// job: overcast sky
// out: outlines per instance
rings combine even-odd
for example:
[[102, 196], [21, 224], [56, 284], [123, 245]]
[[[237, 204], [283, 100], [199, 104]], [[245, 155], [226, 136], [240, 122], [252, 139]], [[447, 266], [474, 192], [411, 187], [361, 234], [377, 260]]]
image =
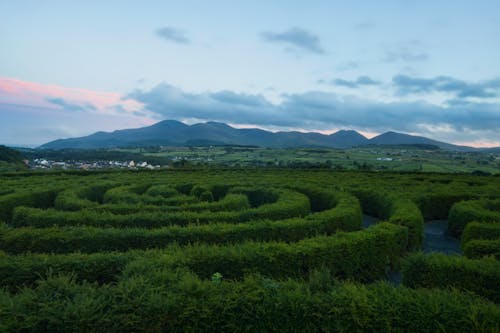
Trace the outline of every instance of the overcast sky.
[[187, 122], [220, 121], [239, 127], [253, 126], [272, 130], [294, 130], [331, 132], [341, 129], [355, 129], [369, 136], [391, 130], [421, 135], [449, 142], [479, 146], [500, 145], [500, 0], [367, 1], [136, 1], [49, 1], [0, 0], [0, 144], [19, 145], [37, 145], [51, 140], [90, 134], [94, 132], [144, 126], [165, 119], [175, 119]]

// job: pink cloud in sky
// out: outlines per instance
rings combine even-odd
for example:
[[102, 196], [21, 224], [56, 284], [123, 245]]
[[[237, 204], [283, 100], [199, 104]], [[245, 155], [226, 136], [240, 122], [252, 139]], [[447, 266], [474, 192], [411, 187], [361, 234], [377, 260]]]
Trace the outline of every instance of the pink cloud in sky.
[[141, 110], [141, 104], [133, 100], [122, 100], [122, 94], [111, 92], [102, 92], [79, 88], [70, 88], [54, 85], [36, 83], [10, 78], [0, 78], [0, 103], [27, 105], [49, 108], [57, 107], [47, 99], [56, 98], [63, 99], [65, 102], [70, 103], [86, 105], [90, 104], [96, 108], [95, 112], [109, 114], [114, 112], [114, 107], [120, 105], [126, 111], [131, 112]]

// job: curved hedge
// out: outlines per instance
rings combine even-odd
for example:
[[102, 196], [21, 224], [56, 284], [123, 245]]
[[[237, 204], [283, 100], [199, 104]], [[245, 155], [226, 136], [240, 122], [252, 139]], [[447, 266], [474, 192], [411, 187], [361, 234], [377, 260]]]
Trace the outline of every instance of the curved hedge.
[[464, 255], [469, 258], [481, 258], [487, 256], [492, 256], [498, 260], [500, 260], [500, 240], [472, 240], [466, 243], [463, 248]]
[[473, 221], [491, 223], [500, 223], [500, 200], [492, 200], [483, 199], [479, 200], [463, 201], [453, 205], [449, 214], [449, 232], [458, 236], [462, 234], [463, 230], [468, 223]]
[[60, 189], [45, 189], [47, 190], [29, 191], [22, 191], [9, 194], [0, 197], [0, 221], [10, 222], [12, 218], [13, 211], [16, 207], [21, 206], [33, 207], [46, 208], [53, 206], [56, 197]]
[[[221, 272], [224, 276], [239, 279], [249, 272], [258, 272], [265, 275], [284, 278], [288, 276], [293, 277], [307, 277], [313, 270], [328, 267], [335, 277], [361, 281], [371, 281], [385, 277], [389, 269], [399, 267], [399, 259], [406, 245], [406, 229], [389, 224], [383, 223], [366, 230], [348, 233], [339, 233], [328, 236], [319, 236], [303, 239], [295, 243], [273, 242], [245, 242], [240, 244], [222, 245], [213, 245], [195, 244], [184, 247], [170, 246], [162, 250], [140, 251], [120, 253], [92, 254], [25, 254], [13, 256], [2, 254], [3, 259], [0, 264], [0, 277], [7, 276], [0, 285], [9, 285], [15, 281], [31, 284], [51, 271], [58, 273], [74, 272], [79, 280], [105, 282], [106, 272], [113, 271], [108, 280], [113, 280], [116, 274], [132, 259], [137, 259], [127, 270], [128, 274], [135, 274], [140, 271], [144, 272], [158, 266], [172, 270], [179, 268], [188, 268], [205, 278], [210, 277], [215, 272]], [[106, 265], [110, 266], [109, 270], [99, 271]], [[84, 261], [87, 265], [79, 265]]]
[[424, 222], [422, 214], [416, 205], [409, 199], [391, 196], [386, 193], [382, 193], [373, 191], [362, 190], [358, 190], [353, 192], [359, 199], [364, 211], [369, 214], [374, 215], [393, 224], [400, 225], [408, 228], [408, 250], [413, 251], [421, 248], [423, 241], [423, 234]]
[[162, 248], [170, 243], [185, 244], [200, 242], [221, 244], [226, 243], [235, 243], [249, 240], [260, 241], [279, 241], [294, 242], [304, 238], [320, 235], [329, 235], [339, 231], [353, 231], [361, 229], [361, 212], [358, 200], [347, 194], [332, 194], [325, 192], [331, 200], [329, 209], [311, 214], [303, 218], [295, 218], [275, 221], [265, 220], [234, 224], [221, 223], [204, 225], [173, 226], [154, 229], [124, 228], [66, 227], [52, 227], [36, 229], [30, 228], [4, 228], [0, 236], [0, 248], [9, 253], [22, 253], [28, 251], [34, 252], [63, 253], [78, 251], [88, 253], [102, 251], [155, 248]]
[[[80, 226], [113, 227], [135, 227], [156, 228], [171, 225], [186, 225], [194, 223], [201, 224], [220, 222], [231, 223], [243, 222], [258, 219], [268, 219], [275, 220], [307, 215], [310, 211], [309, 199], [301, 193], [282, 189], [276, 202], [238, 211], [193, 212], [187, 211], [164, 213], [160, 211], [134, 213], [125, 215], [115, 214], [104, 211], [96, 211], [92, 209], [84, 209], [76, 212], [70, 211], [60, 211], [53, 209], [46, 210], [27, 207], [16, 207], [10, 224], [15, 227], [30, 226], [40, 228], [54, 226]], [[239, 205], [246, 205], [246, 203], [239, 201]], [[114, 198], [119, 195], [113, 194]]]
[[365, 230], [347, 233], [342, 232], [329, 236], [321, 236], [305, 239], [292, 244], [274, 242], [266, 243], [251, 242], [233, 245], [208, 245], [200, 244], [184, 247], [179, 252], [166, 254], [162, 259], [151, 261], [146, 260], [132, 264], [131, 270], [137, 272], [148, 270], [153, 266], [171, 267], [172, 269], [185, 267], [191, 270], [203, 278], [208, 278], [216, 271], [231, 279], [238, 279], [249, 273], [260, 273], [274, 278], [301, 277], [307, 276], [312, 270], [327, 267], [336, 277], [353, 279], [359, 281], [371, 281], [385, 277], [390, 269], [399, 267], [399, 261], [406, 248], [407, 236], [407, 229], [387, 223], [381, 223]]
[[491, 259], [473, 260], [457, 256], [449, 256], [441, 254], [420, 254], [413, 255], [405, 259], [402, 270], [403, 285], [414, 288], [455, 288], [464, 291], [470, 291], [500, 304], [500, 262]]

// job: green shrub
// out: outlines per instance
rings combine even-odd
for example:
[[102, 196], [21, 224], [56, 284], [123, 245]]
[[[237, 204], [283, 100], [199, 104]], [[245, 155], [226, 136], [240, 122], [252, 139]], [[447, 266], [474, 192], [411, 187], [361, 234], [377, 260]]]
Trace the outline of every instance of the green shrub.
[[[330, 270], [334, 276], [341, 278], [367, 282], [385, 277], [390, 267], [399, 268], [399, 259], [406, 247], [407, 229], [386, 223], [382, 223], [365, 230], [347, 233], [340, 233], [330, 236], [321, 236], [305, 239], [295, 243], [256, 243], [252, 242], [224, 246], [199, 244], [185, 247], [180, 251], [167, 254], [157, 263], [168, 267], [187, 267], [201, 277], [209, 278], [214, 272], [218, 272], [229, 279], [240, 279], [247, 273], [260, 273], [273, 278], [305, 277], [314, 270], [324, 267]], [[144, 270], [158, 264], [143, 261], [136, 264], [135, 269]]]
[[202, 193], [201, 194], [199, 197], [200, 201], [205, 202], [210, 202], [214, 201], [213, 195], [212, 192], [211, 192], [207, 190]]
[[170, 198], [179, 194], [176, 189], [168, 185], [154, 185], [150, 187], [149, 187], [145, 194], [151, 196], [160, 196], [164, 198]]
[[410, 200], [389, 195], [386, 193], [363, 190], [358, 190], [353, 193], [359, 198], [364, 211], [396, 225], [400, 225], [408, 228], [408, 250], [412, 251], [420, 249], [423, 242], [424, 220], [419, 208]]
[[53, 274], [70, 273], [74, 273], [78, 281], [85, 281], [97, 282], [101, 284], [116, 281], [119, 273], [123, 270], [126, 264], [134, 258], [134, 254], [130, 253], [106, 253], [84, 254], [77, 253], [62, 255], [36, 254], [32, 254], [12, 256], [0, 253], [0, 287], [7, 287], [11, 290], [16, 290], [26, 286], [30, 287], [34, 285], [37, 280], [44, 278]]
[[74, 190], [67, 190], [59, 193], [55, 199], [54, 203], [54, 207], [59, 210], [72, 211], [78, 211], [82, 209], [94, 207], [98, 205], [98, 203], [85, 199], [80, 198]]
[[32, 191], [21, 192], [17, 192], [0, 197], [0, 220], [7, 222], [11, 220], [13, 211], [15, 207], [20, 206], [25, 206], [43, 208], [47, 208], [53, 206], [54, 200], [58, 193], [58, 189], [48, 189], [44, 190]]
[[500, 223], [495, 224], [489, 223], [471, 222], [466, 225], [464, 230], [462, 234], [461, 241], [462, 248], [464, 248], [467, 243], [472, 240], [493, 240], [500, 239]]
[[469, 258], [475, 259], [480, 258], [487, 256], [492, 256], [498, 260], [500, 260], [500, 240], [472, 240], [466, 243], [463, 249], [464, 255]]
[[[220, 244], [227, 243], [234, 243], [251, 240], [258, 241], [278, 241], [295, 242], [308, 237], [333, 234], [339, 231], [353, 231], [361, 229], [361, 213], [358, 201], [350, 195], [344, 194], [338, 194], [337, 205], [328, 210], [311, 214], [304, 218], [296, 218], [273, 221], [253, 221], [237, 224], [232, 223], [222, 224], [175, 226], [153, 229], [123, 228], [99, 228], [83, 226], [75, 227], [17, 228], [4, 230], [0, 235], [0, 248], [10, 253], [37, 252], [44, 252], [65, 253], [77, 251], [88, 253], [102, 251], [155, 248], [162, 248], [171, 243], [186, 244], [200, 242]], [[16, 218], [25, 219], [20, 217], [27, 208], [16, 208]], [[242, 195], [230, 194], [226, 197]]]
[[491, 259], [473, 260], [458, 256], [449, 256], [441, 254], [429, 254], [425, 255], [420, 253], [409, 257], [404, 261], [402, 272], [404, 285], [413, 288], [455, 288], [464, 291], [471, 291], [479, 295], [500, 304], [500, 262]]
[[444, 191], [425, 193], [421, 195], [415, 200], [417, 205], [421, 211], [423, 216], [427, 219], [446, 219], [452, 206], [459, 201], [468, 200], [474, 197], [468, 193], [456, 193], [449, 191]]
[[86, 283], [82, 284], [67, 276], [56, 276], [40, 282], [35, 290], [26, 290], [14, 295], [0, 291], [0, 330], [4, 332], [34, 331], [39, 332], [309, 332], [472, 332], [497, 332], [500, 324], [500, 311], [498, 306], [474, 297], [453, 291], [431, 290], [415, 290], [378, 283], [365, 286], [348, 283], [336, 283], [325, 291], [315, 292], [307, 282], [295, 281], [276, 281], [257, 276], [249, 276], [242, 282], [223, 281], [216, 283], [200, 280], [186, 272], [162, 272], [154, 283], [151, 278], [136, 277], [124, 280], [113, 286], [97, 286]]
[[492, 210], [495, 206], [500, 204], [500, 200], [489, 200], [484, 199], [480, 200], [464, 201], [454, 204], [451, 209], [449, 215], [449, 229], [450, 233], [457, 236], [461, 235], [463, 230], [468, 223], [473, 221], [491, 223], [500, 223], [500, 212]]

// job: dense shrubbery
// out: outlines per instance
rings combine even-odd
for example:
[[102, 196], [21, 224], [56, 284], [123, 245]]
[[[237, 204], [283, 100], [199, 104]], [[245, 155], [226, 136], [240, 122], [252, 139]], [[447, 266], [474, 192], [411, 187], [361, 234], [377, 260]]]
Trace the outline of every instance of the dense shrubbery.
[[189, 273], [160, 271], [148, 276], [125, 279], [114, 286], [97, 287], [86, 283], [80, 284], [65, 276], [51, 278], [42, 282], [33, 290], [26, 290], [16, 295], [0, 293], [0, 330], [4, 332], [34, 331], [45, 332], [65, 332], [69, 331], [88, 332], [416, 332], [494, 332], [499, 328], [500, 312], [497, 306], [470, 296], [451, 291], [429, 290], [415, 290], [395, 287], [382, 283], [365, 286], [346, 283], [332, 283], [320, 274], [308, 281], [276, 281], [258, 276], [250, 276], [240, 282], [215, 282], [201, 280]]
[[374, 191], [358, 190], [353, 193], [360, 199], [364, 211], [394, 224], [403, 226], [408, 228], [408, 251], [416, 250], [421, 248], [423, 240], [423, 227], [424, 221], [419, 209], [413, 202], [408, 199], [391, 196], [387, 194]]
[[22, 206], [45, 208], [51, 207], [58, 192], [58, 189], [46, 189], [48, 190], [28, 191], [23, 191], [10, 194], [0, 197], [0, 219], [7, 222], [11, 220], [13, 211], [15, 207]]
[[457, 193], [453, 191], [441, 191], [437, 193], [425, 193], [417, 197], [415, 200], [423, 215], [427, 219], [446, 219], [452, 206], [457, 202], [464, 200], [468, 200], [474, 197], [468, 193]]
[[500, 223], [494, 223], [496, 224], [488, 223], [472, 222], [467, 224], [462, 234], [461, 241], [463, 247], [472, 240], [496, 240], [500, 239]]
[[[497, 332], [500, 324], [499, 306], [472, 294], [498, 302], [498, 259], [500, 255], [499, 230], [494, 218], [500, 209], [500, 179], [455, 175], [332, 172], [319, 170], [296, 171], [284, 170], [208, 170], [102, 173], [59, 171], [53, 174], [1, 174], [0, 208], [0, 259], [0, 305], [0, 331], [169, 331], [301, 331], [460, 331]], [[456, 204], [450, 213], [452, 227], [463, 226], [462, 247], [466, 256], [483, 259], [417, 255], [409, 258], [404, 269], [404, 282], [418, 290], [396, 288], [377, 282], [368, 286], [355, 285], [343, 281], [372, 282], [386, 278], [400, 268], [400, 261], [407, 253], [420, 248], [423, 240], [423, 213], [426, 218], [444, 218], [455, 201], [480, 199]], [[378, 216], [383, 222], [362, 230], [362, 213], [360, 202], [366, 214]], [[458, 207], [478, 214], [452, 216]]]
[[452, 234], [457, 235], [461, 235], [463, 230], [468, 223], [473, 221], [491, 223], [500, 223], [500, 200], [491, 200], [483, 199], [481, 200], [462, 201], [452, 206], [449, 215], [449, 229]]
[[406, 259], [402, 271], [404, 285], [414, 288], [424, 287], [427, 288], [455, 288], [465, 291], [470, 291], [500, 304], [500, 262], [493, 259], [472, 260], [457, 256], [448, 256], [440, 254], [415, 254]]
[[469, 258], [481, 258], [485, 256], [492, 256], [498, 260], [500, 260], [500, 240], [498, 239], [496, 240], [472, 240], [466, 243], [463, 247], [463, 251], [465, 256]]

